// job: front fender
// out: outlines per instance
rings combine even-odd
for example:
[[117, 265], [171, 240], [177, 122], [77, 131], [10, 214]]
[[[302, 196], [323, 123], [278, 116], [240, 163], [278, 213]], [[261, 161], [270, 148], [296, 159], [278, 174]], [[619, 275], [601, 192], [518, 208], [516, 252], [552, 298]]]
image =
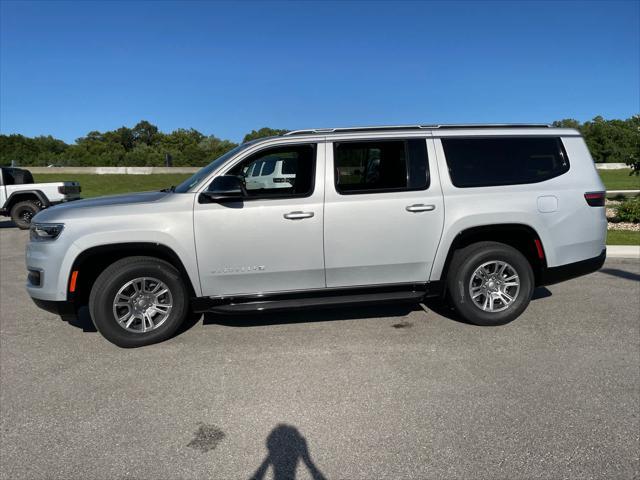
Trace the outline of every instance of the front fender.
[[[73, 259], [68, 264], [65, 260], [65, 272], [61, 271], [61, 275], [65, 275], [64, 280], [65, 286], [75, 261], [84, 252], [96, 247], [116, 246], [122, 244], [143, 244], [158, 245], [171, 251], [181, 262], [187, 274], [197, 296], [201, 296], [201, 291], [198, 273], [198, 269], [192, 235], [184, 235], [184, 231], [180, 236], [175, 236], [171, 233], [159, 231], [131, 230], [117, 230], [101, 232], [84, 236], [74, 242], [71, 251], [75, 252]], [[192, 227], [186, 232], [192, 232]], [[61, 278], [59, 284], [63, 279]]]

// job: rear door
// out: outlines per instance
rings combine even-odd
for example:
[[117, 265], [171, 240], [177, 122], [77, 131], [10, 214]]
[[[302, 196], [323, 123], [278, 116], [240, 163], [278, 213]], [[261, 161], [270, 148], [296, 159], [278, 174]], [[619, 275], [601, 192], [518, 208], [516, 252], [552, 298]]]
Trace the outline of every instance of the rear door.
[[428, 278], [442, 232], [444, 217], [443, 198], [435, 158], [433, 140], [422, 137], [361, 140], [335, 140], [327, 145], [327, 174], [325, 190], [325, 225], [324, 234], [326, 277], [327, 287], [341, 287], [426, 282]]

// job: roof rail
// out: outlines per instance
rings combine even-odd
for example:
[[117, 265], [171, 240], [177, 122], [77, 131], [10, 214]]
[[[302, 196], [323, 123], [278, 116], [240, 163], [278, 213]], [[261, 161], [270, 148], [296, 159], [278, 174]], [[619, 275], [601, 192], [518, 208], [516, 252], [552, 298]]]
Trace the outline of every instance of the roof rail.
[[283, 134], [283, 136], [308, 135], [315, 134], [361, 132], [392, 131], [403, 130], [424, 130], [447, 129], [464, 129], [497, 128], [551, 128], [549, 124], [536, 123], [526, 124], [522, 123], [520, 124], [444, 124], [422, 125], [402, 125], [380, 126], [349, 127], [323, 128], [295, 130]]

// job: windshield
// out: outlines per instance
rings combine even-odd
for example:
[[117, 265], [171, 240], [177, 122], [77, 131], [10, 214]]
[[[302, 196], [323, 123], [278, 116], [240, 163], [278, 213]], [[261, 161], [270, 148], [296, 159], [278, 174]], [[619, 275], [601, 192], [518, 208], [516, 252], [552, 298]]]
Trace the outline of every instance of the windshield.
[[238, 146], [219, 157], [174, 188], [173, 192], [180, 193], [185, 193], [198, 184], [213, 172], [220, 167], [229, 159], [255, 142], [248, 142]]

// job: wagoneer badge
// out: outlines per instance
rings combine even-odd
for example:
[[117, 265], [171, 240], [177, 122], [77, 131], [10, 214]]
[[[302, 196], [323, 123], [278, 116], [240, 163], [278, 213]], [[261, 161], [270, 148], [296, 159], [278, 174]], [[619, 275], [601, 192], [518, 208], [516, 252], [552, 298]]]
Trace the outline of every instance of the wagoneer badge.
[[252, 266], [230, 267], [225, 267], [221, 269], [213, 270], [212, 273], [217, 275], [218, 274], [242, 273], [248, 273], [257, 271], [261, 271], [265, 270], [265, 265], [258, 265], [256, 266]]

